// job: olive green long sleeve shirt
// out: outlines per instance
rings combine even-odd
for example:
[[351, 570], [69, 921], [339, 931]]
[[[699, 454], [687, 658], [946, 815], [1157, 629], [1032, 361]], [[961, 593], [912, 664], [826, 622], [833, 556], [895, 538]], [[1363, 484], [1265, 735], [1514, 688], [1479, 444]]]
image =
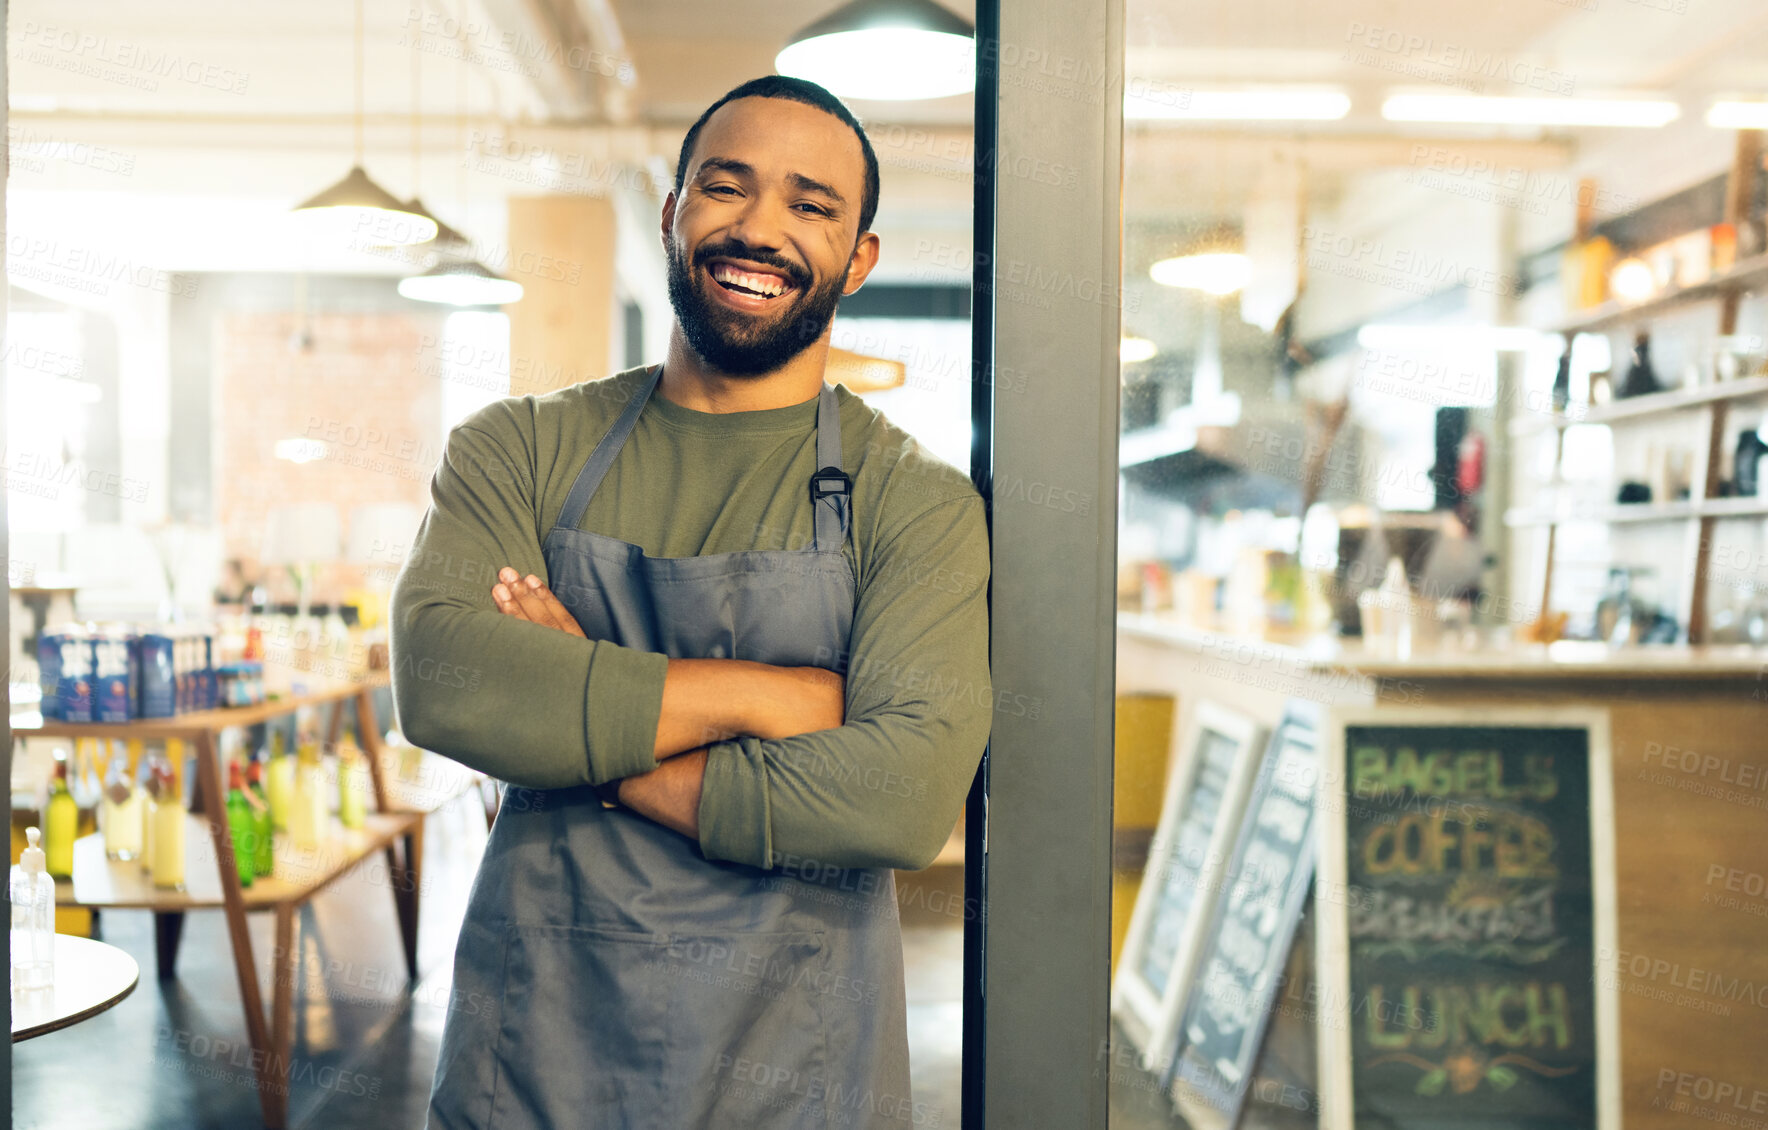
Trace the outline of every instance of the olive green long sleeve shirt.
[[[704, 855], [764, 867], [780, 863], [917, 868], [930, 863], [954, 823], [988, 735], [993, 699], [987, 662], [986, 585], [989, 561], [981, 501], [969, 481], [845, 389], [838, 389], [845, 469], [853, 477], [852, 536], [844, 551], [857, 569], [858, 595], [848, 651], [818, 663], [846, 676], [846, 724], [779, 741], [743, 738], [710, 746], [698, 816]], [[391, 612], [393, 688], [400, 723], [409, 740], [511, 783], [534, 789], [598, 784], [651, 770], [667, 657], [543, 628], [497, 612], [489, 592], [504, 565], [548, 579], [541, 544], [557, 520], [573, 479], [647, 372], [637, 369], [541, 396], [501, 399], [454, 428], [432, 482], [432, 503], [395, 585]], [[587, 508], [581, 527], [637, 545], [650, 557], [686, 557], [745, 550], [804, 549], [814, 542], [808, 484], [815, 462], [816, 400], [775, 410], [710, 415], [674, 404], [657, 392]]]

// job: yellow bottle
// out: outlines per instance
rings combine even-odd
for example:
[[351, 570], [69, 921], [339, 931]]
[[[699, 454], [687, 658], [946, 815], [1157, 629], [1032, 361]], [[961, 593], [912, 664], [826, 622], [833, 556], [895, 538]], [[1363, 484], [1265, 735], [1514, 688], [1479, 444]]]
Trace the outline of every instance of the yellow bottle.
[[289, 831], [293, 842], [297, 847], [310, 848], [317, 846], [327, 830], [329, 813], [322, 765], [317, 744], [309, 742], [300, 745], [295, 773], [292, 801], [289, 818]]
[[70, 878], [72, 873], [73, 847], [78, 831], [78, 807], [68, 787], [68, 760], [58, 758], [56, 762], [47, 806], [43, 839], [47, 874], [57, 878]]
[[347, 828], [361, 828], [365, 823], [369, 785], [369, 778], [365, 756], [352, 737], [348, 736], [340, 746], [338, 757], [339, 820]]
[[271, 747], [266, 782], [267, 799], [274, 828], [281, 831], [289, 831], [289, 819], [293, 796], [296, 767], [295, 757], [285, 754], [280, 730], [271, 733]]
[[136, 785], [133, 771], [134, 753], [139, 743], [131, 740], [129, 755], [124, 755], [113, 748], [109, 761], [101, 803], [101, 825], [107, 857], [114, 860], [132, 860], [142, 855], [145, 812], [143, 791]]
[[154, 765], [150, 789], [149, 822], [151, 829], [151, 847], [149, 865], [154, 886], [163, 889], [183, 889], [185, 881], [185, 808], [178, 770], [183, 760], [182, 740], [175, 738], [167, 739], [167, 753]]

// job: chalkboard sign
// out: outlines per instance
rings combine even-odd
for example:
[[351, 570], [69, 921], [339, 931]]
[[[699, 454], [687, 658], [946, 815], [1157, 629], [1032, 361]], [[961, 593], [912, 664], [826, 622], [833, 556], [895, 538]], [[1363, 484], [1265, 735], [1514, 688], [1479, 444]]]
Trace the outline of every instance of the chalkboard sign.
[[1141, 1049], [1143, 1066], [1163, 1077], [1169, 1067], [1204, 928], [1209, 920], [1257, 765], [1262, 729], [1252, 720], [1205, 701], [1193, 707], [1184, 747], [1168, 779], [1165, 799], [1127, 933], [1111, 1004], [1128, 1037]]
[[1309, 703], [1292, 702], [1269, 743], [1225, 877], [1227, 886], [1205, 938], [1197, 983], [1191, 994], [1181, 1028], [1180, 1050], [1168, 1090], [1189, 1124], [1204, 1130], [1235, 1125], [1270, 1012], [1313, 878], [1315, 839], [1313, 834], [1314, 796], [1320, 770], [1318, 709]]
[[1614, 950], [1613, 821], [1606, 713], [1591, 711], [1528, 711], [1498, 705], [1482, 711], [1385, 711], [1336, 719], [1321, 794], [1321, 982], [1338, 1007], [1321, 1013], [1323, 1127], [1604, 1130], [1619, 1125], [1618, 1016], [1612, 965]]

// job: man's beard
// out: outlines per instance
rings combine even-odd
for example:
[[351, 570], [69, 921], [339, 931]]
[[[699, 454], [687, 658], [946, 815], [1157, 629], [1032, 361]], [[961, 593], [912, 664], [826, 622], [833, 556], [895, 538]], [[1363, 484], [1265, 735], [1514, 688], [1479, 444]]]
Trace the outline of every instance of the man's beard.
[[[821, 337], [836, 312], [848, 272], [811, 291], [807, 271], [776, 254], [749, 249], [731, 241], [699, 248], [691, 271], [679, 244], [672, 239], [667, 272], [668, 290], [672, 306], [690, 347], [707, 365], [727, 375], [745, 377], [763, 376], [779, 369]], [[766, 311], [746, 316], [714, 304], [699, 288], [698, 279], [706, 278], [705, 285], [718, 286], [702, 269], [706, 261], [717, 256], [771, 267], [785, 275], [794, 287], [791, 297], [782, 296], [771, 301], [793, 303], [770, 316]]]

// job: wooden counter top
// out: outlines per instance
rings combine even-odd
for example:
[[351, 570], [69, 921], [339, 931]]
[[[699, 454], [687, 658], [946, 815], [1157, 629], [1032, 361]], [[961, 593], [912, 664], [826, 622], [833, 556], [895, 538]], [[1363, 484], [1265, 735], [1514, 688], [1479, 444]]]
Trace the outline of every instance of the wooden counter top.
[[1281, 667], [1291, 672], [1341, 671], [1369, 677], [1425, 679], [1544, 679], [1735, 680], [1761, 677], [1768, 682], [1768, 648], [1741, 646], [1702, 646], [1656, 645], [1617, 649], [1597, 642], [1565, 641], [1549, 645], [1524, 643], [1486, 650], [1437, 647], [1402, 655], [1365, 648], [1359, 640], [1319, 639], [1302, 643], [1280, 643], [1200, 630], [1161, 615], [1119, 612], [1116, 623], [1121, 634], [1174, 647], [1221, 661]]

